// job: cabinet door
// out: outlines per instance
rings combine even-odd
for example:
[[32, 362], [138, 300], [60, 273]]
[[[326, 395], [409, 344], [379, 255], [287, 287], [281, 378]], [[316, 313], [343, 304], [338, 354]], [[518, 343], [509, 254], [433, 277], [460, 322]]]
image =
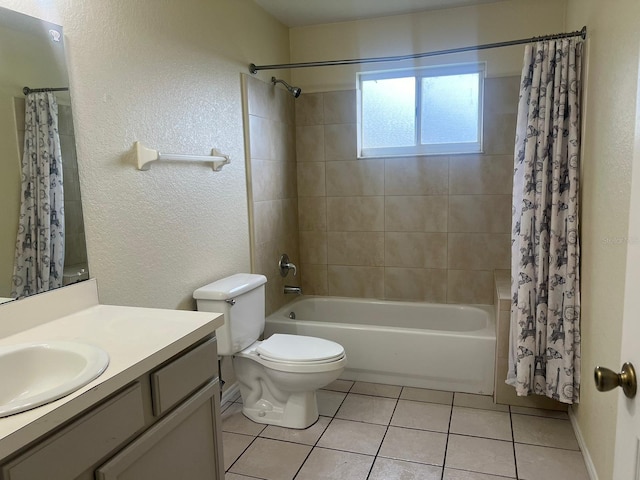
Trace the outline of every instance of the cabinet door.
[[96, 480], [171, 480], [180, 479], [199, 480], [224, 479], [220, 436], [216, 419], [220, 420], [219, 403], [219, 386], [217, 379], [200, 390], [97, 470]]
[[101, 405], [92, 409], [56, 434], [24, 452], [15, 459], [2, 466], [2, 478], [6, 480], [33, 480], [37, 479], [58, 480], [67, 480], [76, 478], [84, 472], [89, 471], [104, 458], [115, 452], [145, 427], [142, 387], [139, 382], [135, 383]]

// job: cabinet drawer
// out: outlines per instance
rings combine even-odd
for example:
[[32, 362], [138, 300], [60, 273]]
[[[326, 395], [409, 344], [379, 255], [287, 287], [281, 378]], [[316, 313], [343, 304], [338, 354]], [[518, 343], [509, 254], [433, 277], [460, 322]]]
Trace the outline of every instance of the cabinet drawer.
[[215, 337], [207, 341], [151, 374], [153, 410], [154, 415], [158, 416], [163, 414], [175, 406], [198, 388], [217, 376], [217, 347]]
[[32, 480], [36, 479], [59, 480], [67, 480], [75, 478], [144, 428], [144, 412], [142, 390], [139, 383], [135, 383], [124, 391], [75, 421], [56, 434], [2, 467], [3, 478], [7, 480]]

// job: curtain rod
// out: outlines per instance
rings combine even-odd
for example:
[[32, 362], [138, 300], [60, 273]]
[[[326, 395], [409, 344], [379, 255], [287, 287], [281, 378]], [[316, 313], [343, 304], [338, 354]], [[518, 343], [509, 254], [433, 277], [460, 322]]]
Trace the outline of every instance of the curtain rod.
[[585, 25], [581, 30], [568, 33], [562, 33], [509, 41], [479, 45], [456, 48], [444, 50], [397, 56], [379, 57], [311, 62], [294, 63], [286, 64], [256, 65], [252, 63], [249, 66], [250, 73], [255, 74], [260, 70], [264, 70], [288, 68], [299, 68], [346, 65], [383, 62], [398, 61], [450, 54], [461, 53], [471, 51], [475, 51], [523, 44], [541, 41], [567, 38], [579, 36], [584, 40], [586, 38], [587, 28]]
[[69, 91], [69, 87], [53, 88], [44, 88], [32, 89], [29, 87], [24, 86], [23, 91], [23, 95], [27, 95], [31, 93], [49, 92], [64, 91]]

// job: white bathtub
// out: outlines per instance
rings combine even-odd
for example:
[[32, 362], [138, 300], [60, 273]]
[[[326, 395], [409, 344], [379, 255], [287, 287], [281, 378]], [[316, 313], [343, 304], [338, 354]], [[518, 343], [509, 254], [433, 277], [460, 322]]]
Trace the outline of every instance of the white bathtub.
[[[346, 379], [460, 392], [493, 394], [496, 334], [493, 307], [399, 302], [344, 298], [303, 296], [266, 318], [265, 337], [275, 333], [299, 334], [329, 339], [344, 345], [347, 357], [347, 366], [341, 378]], [[291, 312], [295, 313], [295, 319], [289, 319]]]

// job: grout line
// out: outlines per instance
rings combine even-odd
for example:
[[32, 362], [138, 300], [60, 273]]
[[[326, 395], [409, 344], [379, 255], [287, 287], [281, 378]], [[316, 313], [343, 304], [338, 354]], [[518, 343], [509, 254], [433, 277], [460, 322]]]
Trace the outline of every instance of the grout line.
[[450, 407], [450, 416], [447, 431], [447, 436], [445, 446], [445, 450], [443, 458], [442, 465], [441, 480], [444, 480], [444, 476], [447, 456], [449, 439], [451, 434], [451, 426], [453, 414], [453, 406], [455, 399], [455, 391], [452, 397], [452, 403]]
[[[341, 407], [347, 397], [348, 393], [347, 391], [345, 395], [340, 404], [332, 416], [325, 416], [330, 418], [329, 422], [323, 431], [318, 437], [315, 442], [311, 447], [307, 455], [296, 472], [293, 478], [294, 479], [296, 478], [304, 466], [306, 462], [309, 458], [311, 454], [317, 446], [320, 440], [331, 424], [336, 417], [335, 416]], [[349, 391], [352, 388], [353, 384], [349, 387]], [[339, 393], [345, 393], [344, 391]]]
[[509, 417], [511, 429], [512, 446], [513, 452], [514, 470], [516, 479], [518, 479], [519, 478], [518, 473], [517, 462], [515, 446], [515, 440], [513, 426], [513, 422], [511, 410], [511, 405], [509, 405]]
[[[247, 451], [255, 442], [257, 438], [260, 438], [256, 435], [253, 439], [234, 461], [225, 471], [225, 474], [231, 470], [231, 469], [238, 461]], [[233, 432], [226, 432], [229, 433], [235, 433]]]
[[402, 393], [402, 386], [399, 396], [395, 399], [396, 401], [392, 413], [386, 426], [385, 431], [377, 450], [374, 456], [374, 459], [372, 463], [366, 478], [369, 479], [374, 467], [379, 454], [387, 434], [391, 425], [390, 424], [392, 420], [398, 406], [400, 394]]

